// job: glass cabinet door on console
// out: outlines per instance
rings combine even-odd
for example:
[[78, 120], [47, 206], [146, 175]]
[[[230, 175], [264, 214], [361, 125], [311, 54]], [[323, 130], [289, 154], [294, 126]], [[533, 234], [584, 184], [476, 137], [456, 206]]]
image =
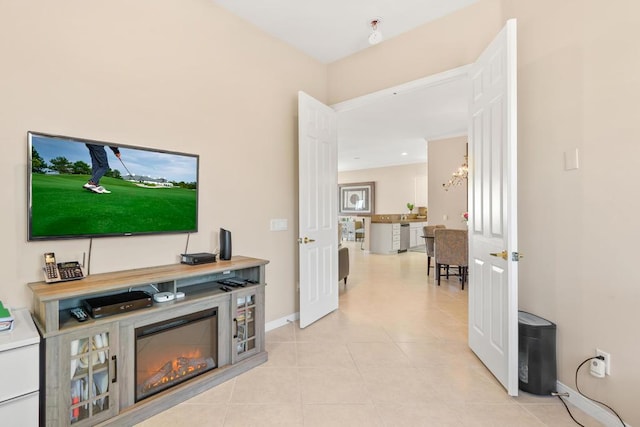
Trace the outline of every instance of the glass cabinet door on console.
[[61, 368], [60, 372], [63, 377], [59, 381], [66, 393], [65, 401], [69, 403], [64, 408], [60, 408], [59, 420], [68, 420], [60, 424], [78, 426], [93, 425], [97, 422], [109, 418], [118, 413], [117, 392], [117, 327], [108, 325], [87, 330], [67, 335], [61, 343], [61, 353], [69, 356], [60, 360]]
[[261, 346], [257, 332], [256, 322], [257, 314], [257, 300], [258, 296], [256, 288], [243, 291], [234, 294], [235, 308], [233, 323], [233, 354], [236, 361], [254, 354], [258, 351]]

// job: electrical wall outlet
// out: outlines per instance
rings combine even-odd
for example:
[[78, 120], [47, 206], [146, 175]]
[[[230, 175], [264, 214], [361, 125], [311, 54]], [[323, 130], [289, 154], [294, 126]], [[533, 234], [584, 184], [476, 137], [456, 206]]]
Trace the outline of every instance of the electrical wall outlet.
[[611, 356], [610, 354], [599, 349], [596, 349], [596, 356], [600, 356], [604, 357], [605, 369], [606, 376], [607, 375], [611, 375]]

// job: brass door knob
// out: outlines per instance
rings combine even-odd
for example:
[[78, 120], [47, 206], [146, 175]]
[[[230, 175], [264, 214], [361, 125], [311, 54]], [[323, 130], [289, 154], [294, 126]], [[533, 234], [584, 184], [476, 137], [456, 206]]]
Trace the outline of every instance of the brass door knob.
[[497, 253], [490, 253], [490, 255], [496, 257], [500, 257], [504, 260], [507, 260], [508, 256], [508, 252], [505, 250], [501, 251], [503, 252]]
[[308, 243], [315, 242], [315, 240], [313, 239], [307, 238], [309, 237], [304, 237], [304, 239], [300, 238], [298, 238], [298, 243], [302, 244], [302, 243], [306, 244]]
[[[503, 251], [499, 253], [490, 253], [491, 256], [500, 257], [504, 260], [508, 260], [508, 253], [507, 251]], [[517, 252], [513, 252], [511, 257], [512, 261], [519, 261], [524, 258], [524, 254]]]

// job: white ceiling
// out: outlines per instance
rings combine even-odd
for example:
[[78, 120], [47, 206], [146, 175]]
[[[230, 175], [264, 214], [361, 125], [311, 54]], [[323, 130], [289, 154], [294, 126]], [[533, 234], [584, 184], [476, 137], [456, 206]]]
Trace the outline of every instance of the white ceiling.
[[383, 35], [383, 41], [413, 29], [425, 23], [439, 18], [474, 3], [479, 0], [212, 0], [217, 4], [238, 16], [252, 23], [266, 32], [306, 53], [324, 63], [329, 63], [369, 47], [368, 37], [371, 32], [370, 22], [372, 18], [381, 18], [379, 29]]
[[338, 170], [342, 171], [391, 166], [427, 161], [427, 141], [467, 134], [470, 81], [465, 78], [459, 78], [438, 85], [399, 93], [381, 98], [352, 110], [339, 112], [338, 117]]
[[[384, 41], [476, 2], [476, 0], [218, 0], [212, 1], [269, 33], [324, 63], [329, 63], [370, 47], [367, 40], [371, 31], [370, 22], [372, 18], [381, 18], [379, 29], [382, 33]], [[364, 106], [338, 114], [338, 171], [415, 163], [426, 161], [426, 140], [459, 135], [466, 133], [467, 121], [468, 83], [465, 79], [380, 99]]]

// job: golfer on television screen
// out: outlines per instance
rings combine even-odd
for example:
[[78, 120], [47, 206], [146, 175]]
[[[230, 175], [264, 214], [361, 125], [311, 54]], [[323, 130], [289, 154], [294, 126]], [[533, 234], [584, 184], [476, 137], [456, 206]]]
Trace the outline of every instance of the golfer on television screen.
[[[110, 168], [109, 165], [106, 151], [103, 145], [91, 144], [85, 144], [89, 151], [92, 164], [92, 176], [88, 182], [82, 186], [84, 188], [95, 193], [104, 194], [112, 193], [99, 184], [100, 180]], [[119, 149], [116, 147], [109, 147], [118, 159], [121, 155]]]

